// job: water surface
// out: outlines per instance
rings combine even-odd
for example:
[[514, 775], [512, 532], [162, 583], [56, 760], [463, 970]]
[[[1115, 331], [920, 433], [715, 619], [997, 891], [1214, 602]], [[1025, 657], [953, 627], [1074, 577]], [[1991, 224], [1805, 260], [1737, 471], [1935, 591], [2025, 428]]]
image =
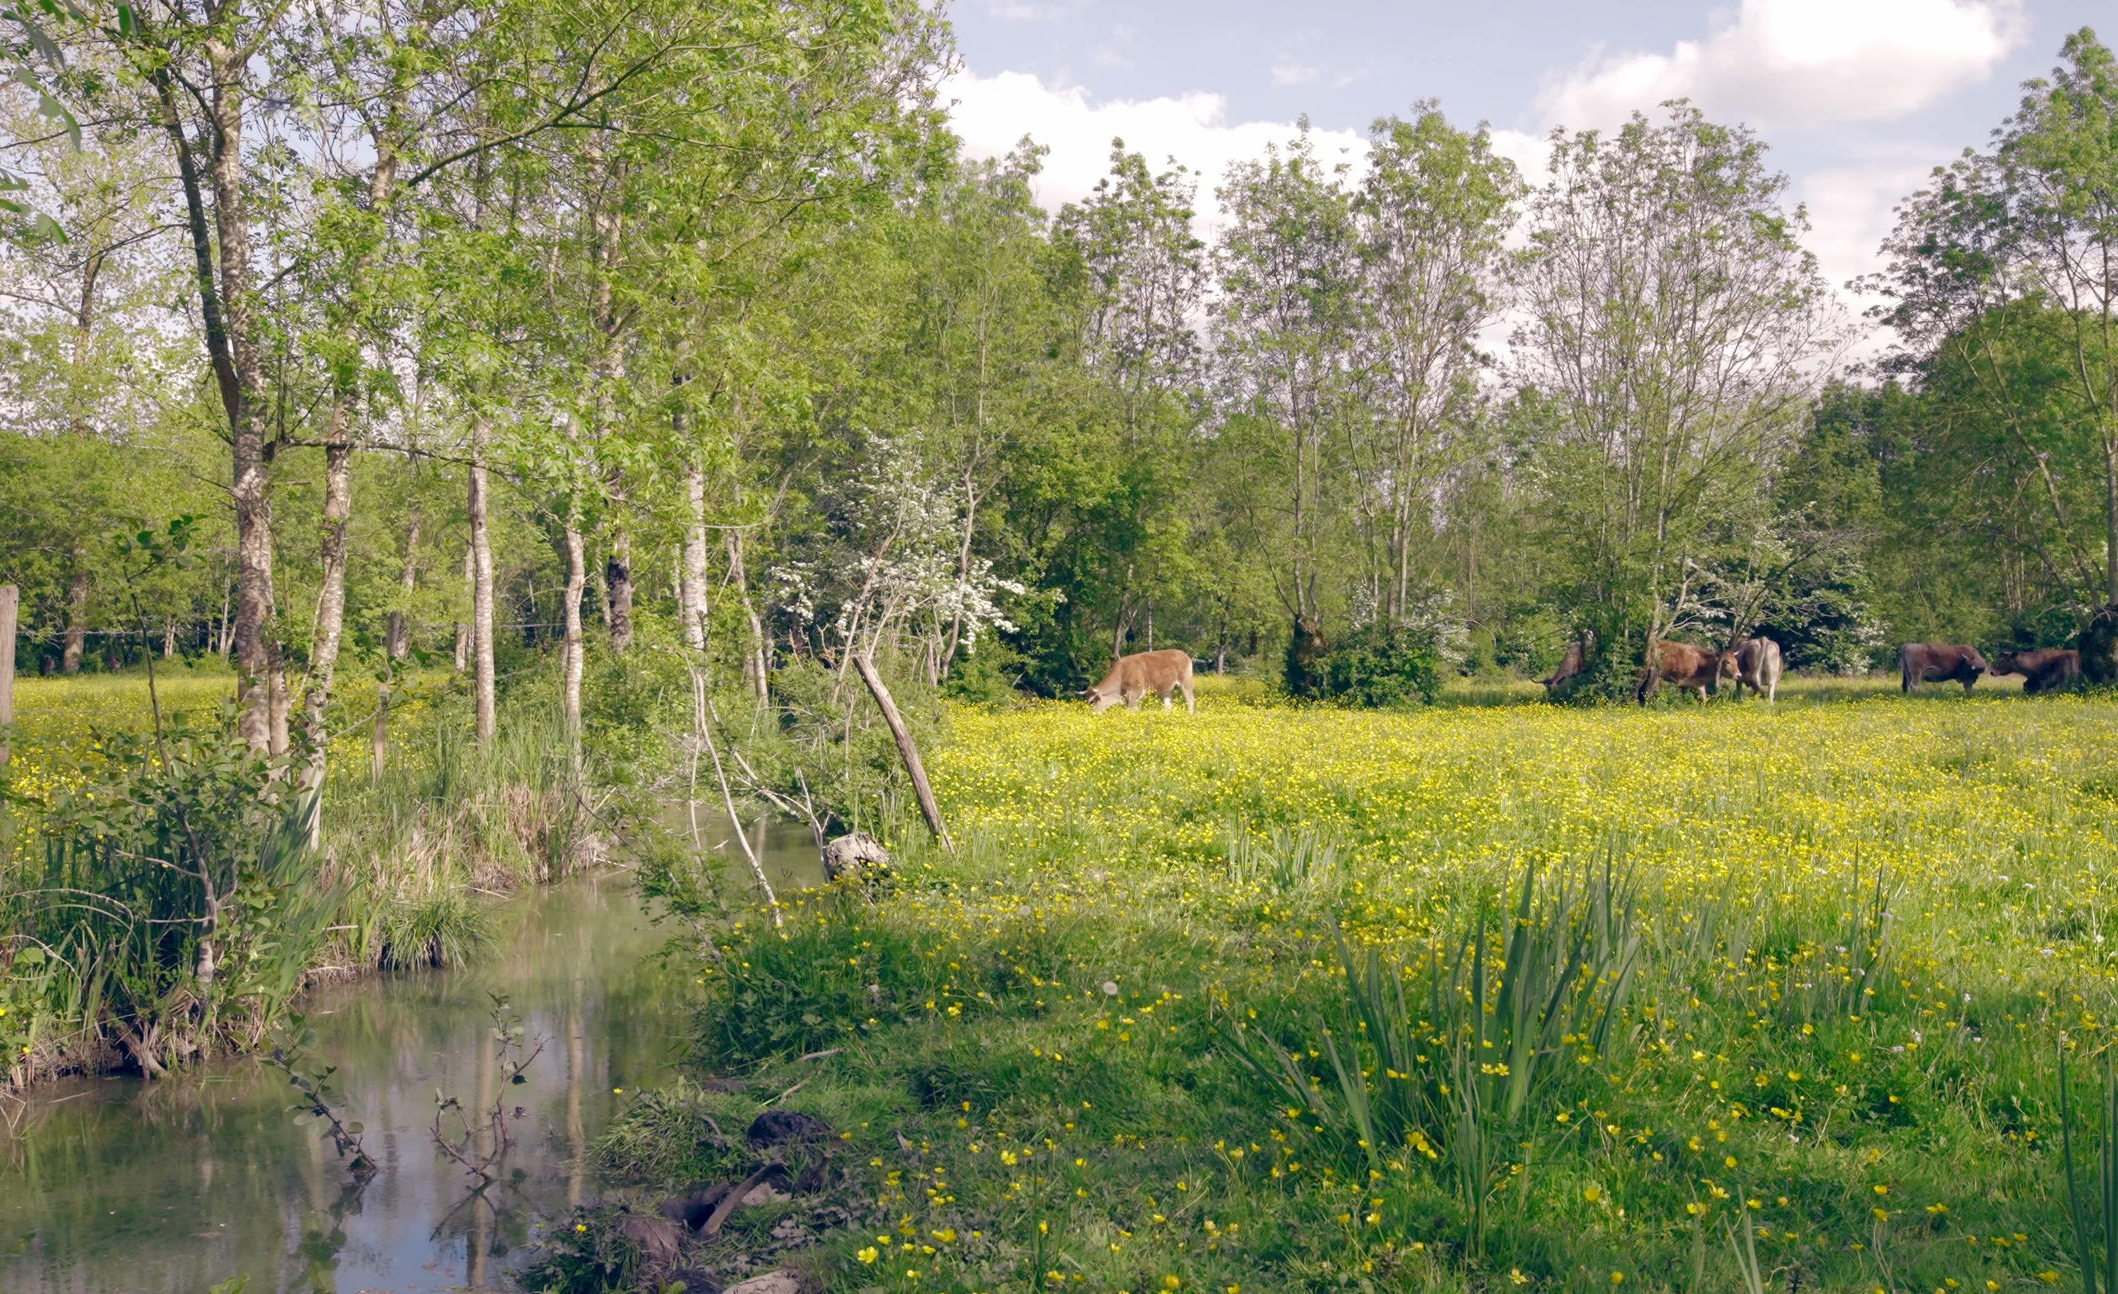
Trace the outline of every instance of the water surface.
[[[628, 874], [612, 873], [525, 892], [495, 906], [489, 955], [468, 969], [375, 976], [314, 991], [304, 1000], [320, 1061], [340, 1066], [334, 1082], [383, 1170], [358, 1189], [314, 1130], [293, 1125], [285, 1077], [246, 1059], [212, 1063], [154, 1083], [127, 1076], [59, 1082], [39, 1089], [16, 1135], [0, 1129], [0, 1292], [12, 1294], [200, 1294], [216, 1282], [246, 1274], [251, 1294], [511, 1288], [510, 1274], [530, 1260], [543, 1226], [562, 1224], [573, 1205], [594, 1199], [599, 1185], [583, 1151], [638, 1091], [671, 1077], [694, 1001], [692, 985], [654, 957], [670, 935], [643, 914]], [[481, 1191], [432, 1145], [436, 1087], [468, 1104], [491, 1098], [497, 1082], [488, 1020], [492, 993], [506, 993], [540, 1054], [507, 1100], [522, 1109], [502, 1179]], [[806, 829], [752, 829], [778, 882], [813, 883], [816, 859]]]

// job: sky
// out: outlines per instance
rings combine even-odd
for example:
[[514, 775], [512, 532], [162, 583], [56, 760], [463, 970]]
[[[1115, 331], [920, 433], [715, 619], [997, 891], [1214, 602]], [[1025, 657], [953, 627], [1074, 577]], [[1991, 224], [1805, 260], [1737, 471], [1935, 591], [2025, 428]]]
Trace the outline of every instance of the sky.
[[1711, 118], [1757, 129], [1814, 224], [1808, 243], [1833, 285], [1875, 268], [1894, 204], [1968, 146], [1981, 146], [2020, 100], [2022, 81], [2049, 72], [2067, 33], [2092, 25], [2107, 42], [2118, 40], [2115, 0], [1743, 0], [1727, 5], [1654, 0], [1493, 0], [1452, 3], [1369, 0], [955, 0], [950, 10], [963, 65], [943, 88], [955, 128], [974, 157], [1004, 154], [1025, 134], [1050, 148], [1038, 196], [1049, 209], [1087, 194], [1106, 169], [1113, 135], [1159, 167], [1170, 156], [1200, 175], [1200, 223], [1209, 236], [1219, 217], [1210, 192], [1229, 163], [1288, 136], [1307, 113], [1322, 151], [1358, 161], [1369, 122], [1433, 98], [1456, 124], [1488, 123], [1497, 148], [1537, 178], [1551, 128], [1609, 127], [1668, 98], [1691, 97]]

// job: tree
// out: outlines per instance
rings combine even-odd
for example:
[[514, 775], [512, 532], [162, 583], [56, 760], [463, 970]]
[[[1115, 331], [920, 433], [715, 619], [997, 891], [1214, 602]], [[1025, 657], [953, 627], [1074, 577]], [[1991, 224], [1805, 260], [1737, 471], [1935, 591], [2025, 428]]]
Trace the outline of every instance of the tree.
[[1748, 130], [1715, 125], [1680, 100], [1659, 125], [1638, 114], [1615, 135], [1554, 133], [1550, 182], [1533, 199], [1530, 238], [1514, 275], [1524, 320], [1514, 336], [1522, 375], [1550, 403], [1549, 438], [1537, 447], [1547, 537], [1569, 557], [1565, 594], [1582, 628], [1594, 630], [1601, 649], [1636, 653], [1685, 623], [1695, 565], [1716, 551], [1771, 543], [1768, 471], [1802, 427], [1816, 368], [1828, 352], [1826, 297], [1812, 257], [1799, 245], [1807, 216], [1786, 202], [1787, 178], [1765, 168], [1763, 144]]
[[[1892, 300], [1879, 314], [1901, 338], [1900, 365], [1956, 373], [2021, 459], [2035, 466], [2036, 496], [2060, 550], [2043, 556], [2085, 604], [2118, 608], [2118, 61], [2088, 28], [2068, 36], [2051, 79], [2029, 81], [2019, 110], [2003, 122], [1990, 151], [1967, 154], [1906, 203], [1886, 250], [1890, 263], [1874, 284]], [[2084, 534], [2079, 485], [2093, 481], [2102, 534]], [[2111, 669], [2093, 652], [2084, 664], [2095, 678]]]
[[1350, 196], [1343, 186], [1344, 163], [1328, 167], [1317, 159], [1305, 118], [1302, 133], [1284, 149], [1269, 145], [1264, 161], [1235, 163], [1219, 192], [1230, 222], [1214, 255], [1221, 288], [1218, 333], [1219, 384], [1228, 413], [1255, 419], [1280, 437], [1276, 468], [1285, 494], [1286, 546], [1276, 580], [1281, 601], [1301, 633], [1320, 634], [1323, 610], [1319, 587], [1324, 564], [1326, 445], [1347, 414], [1360, 320], [1358, 238]]
[[1363, 479], [1362, 506], [1381, 516], [1387, 566], [1378, 610], [1387, 623], [1402, 624], [1411, 607], [1414, 538], [1429, 524], [1442, 478], [1470, 447], [1463, 433], [1475, 420], [1480, 333], [1494, 318], [1499, 301], [1502, 246], [1520, 187], [1513, 164], [1492, 154], [1487, 132], [1454, 130], [1433, 104], [1422, 104], [1414, 121], [1386, 118], [1371, 126], [1367, 172], [1353, 206], [1359, 227], [1369, 418], [1356, 426], [1353, 460]]

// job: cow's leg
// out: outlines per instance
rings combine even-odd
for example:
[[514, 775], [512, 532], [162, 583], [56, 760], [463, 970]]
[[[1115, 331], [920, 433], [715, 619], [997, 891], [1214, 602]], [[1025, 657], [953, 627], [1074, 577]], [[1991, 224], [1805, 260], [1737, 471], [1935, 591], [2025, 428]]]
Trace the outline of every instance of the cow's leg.
[[1779, 678], [1776, 673], [1768, 678], [1769, 688], [1766, 694], [1769, 704], [1776, 704], [1776, 697], [1777, 685]]
[[1195, 713], [1195, 696], [1193, 684], [1188, 680], [1182, 684], [1182, 689], [1186, 698], [1188, 714]]
[[1164, 711], [1167, 713], [1171, 710], [1172, 701], [1171, 700], [1174, 689], [1173, 687], [1169, 689], [1162, 691], [1160, 695]]

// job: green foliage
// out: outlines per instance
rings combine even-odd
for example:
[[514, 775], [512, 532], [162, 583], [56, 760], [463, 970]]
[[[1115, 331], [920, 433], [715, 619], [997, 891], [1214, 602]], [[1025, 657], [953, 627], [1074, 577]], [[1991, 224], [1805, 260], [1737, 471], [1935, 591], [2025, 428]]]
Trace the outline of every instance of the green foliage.
[[1390, 708], [1431, 703], [1441, 689], [1442, 665], [1431, 634], [1415, 629], [1378, 623], [1362, 627], [1336, 640], [1315, 667], [1316, 697], [1368, 708]]
[[80, 1031], [61, 1046], [71, 1064], [89, 1063], [100, 1045], [123, 1046], [131, 1062], [151, 1075], [220, 1042], [254, 1043], [280, 1020], [316, 959], [346, 894], [343, 881], [326, 881], [310, 839], [316, 797], [291, 789], [282, 767], [249, 752], [235, 735], [232, 712], [224, 710], [214, 721], [198, 725], [179, 712], [164, 730], [102, 733], [99, 764], [83, 770], [85, 781], [54, 796], [41, 820], [42, 870], [0, 876], [10, 953], [36, 948], [34, 977], [45, 1015]]

